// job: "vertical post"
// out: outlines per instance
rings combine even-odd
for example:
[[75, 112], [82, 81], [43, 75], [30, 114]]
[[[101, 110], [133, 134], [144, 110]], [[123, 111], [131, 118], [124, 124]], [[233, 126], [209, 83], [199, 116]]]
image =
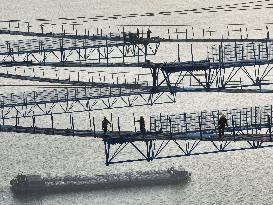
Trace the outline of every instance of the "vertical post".
[[247, 136], [249, 134], [248, 131], [248, 120], [247, 122], [248, 117], [247, 114], [248, 116], [247, 112], [248, 113], [246, 109], [246, 122], [247, 132]]
[[171, 118], [169, 116], [169, 122], [170, 130], [169, 128], [170, 136], [171, 138], [172, 136], [172, 129]]
[[152, 118], [154, 117], [150, 116], [150, 132], [152, 132]]
[[136, 128], [136, 123], [135, 114], [133, 112], [134, 125], [134, 131], [136, 132], [137, 131]]
[[119, 137], [121, 137], [120, 134], [120, 120], [118, 116], [118, 127]]
[[16, 118], [16, 125], [15, 126], [17, 130], [18, 122], [18, 111], [17, 109]]
[[145, 63], [147, 59], [147, 43], [144, 43], [145, 53]]
[[146, 141], [147, 156], [147, 160], [148, 162], [152, 160], [153, 158], [151, 154], [152, 150], [152, 140], [148, 140], [150, 141]]
[[27, 31], [29, 34], [30, 30], [30, 24], [31, 23], [27, 22]]
[[[250, 110], [251, 114], [250, 112], [250, 117], [251, 123], [250, 124], [252, 127], [253, 123], [253, 107], [251, 107], [251, 112]], [[256, 119], [255, 118], [255, 120], [256, 120]]]
[[240, 130], [242, 126], [242, 113], [240, 109], [240, 120], [239, 118], [240, 122]]
[[202, 140], [203, 139], [202, 134], [202, 127], [201, 116], [198, 116], [199, 122], [200, 138]]
[[4, 127], [5, 123], [4, 112], [4, 107], [1, 112], [2, 112], [2, 124]]
[[[268, 122], [269, 134], [270, 140], [272, 140], [271, 127], [271, 123], [272, 125], [271, 120], [271, 116], [268, 116]], [[271, 106], [272, 106], [272, 105], [271, 104]]]
[[235, 40], [235, 45], [234, 49], [235, 53], [235, 60], [237, 61], [238, 60], [237, 57], [237, 44]]
[[[42, 48], [43, 52], [43, 63], [45, 67], [46, 57], [46, 53], [44, 47]], [[27, 61], [28, 61], [28, 60], [27, 59]]]
[[93, 120], [93, 129], [94, 137], [96, 135], [95, 130], [95, 121], [94, 116], [92, 122]]
[[140, 49], [141, 48], [137, 47], [138, 49], [138, 53], [137, 51], [138, 57], [138, 65], [140, 61], [140, 54], [139, 56]]
[[260, 47], [261, 45], [259, 43], [258, 48], [258, 57], [260, 61], [261, 55], [261, 48]]
[[36, 121], [35, 116], [32, 116], [33, 128], [34, 134], [35, 132], [35, 125]]
[[177, 52], [178, 58], [178, 62], [180, 62], [180, 45], [178, 43], [178, 54]]
[[54, 135], [54, 120], [52, 112], [51, 114], [51, 126], [52, 132]]
[[110, 143], [106, 140], [104, 140], [105, 150], [105, 157], [106, 161], [105, 162], [106, 166], [109, 166], [110, 162], [109, 160], [110, 150]]
[[125, 43], [124, 41], [122, 48], [122, 58], [124, 64], [125, 62]]
[[61, 63], [65, 64], [64, 63], [64, 56], [63, 43], [63, 39], [64, 38], [60, 39], [60, 49], [61, 57], [60, 55], [61, 59]]
[[194, 59], [193, 56], [193, 47], [191, 43], [191, 52], [192, 64]]
[[72, 115], [70, 115], [70, 119], [71, 127], [73, 135], [73, 138], [75, 136], [74, 127], [74, 119]]
[[270, 139], [272, 142], [272, 127], [271, 129], [272, 125], [272, 115], [273, 107], [271, 104], [270, 109], [270, 115], [268, 116], [269, 118], [269, 133]]
[[107, 34], [106, 37], [106, 55], [107, 65], [108, 67], [109, 59], [108, 53], [109, 55], [108, 47], [108, 43]]
[[235, 128], [234, 117], [233, 119], [234, 116], [232, 114], [232, 122], [233, 132], [233, 136], [235, 142]]
[[92, 130], [92, 126], [91, 113], [89, 111], [89, 124], [90, 130]]

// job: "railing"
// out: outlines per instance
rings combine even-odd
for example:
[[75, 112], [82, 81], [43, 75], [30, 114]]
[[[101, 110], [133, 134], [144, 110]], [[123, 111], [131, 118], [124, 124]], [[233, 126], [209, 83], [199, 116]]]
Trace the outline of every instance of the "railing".
[[228, 124], [227, 131], [234, 132], [232, 131], [247, 130], [254, 130], [256, 131], [266, 127], [270, 127], [272, 120], [272, 105], [260, 107], [248, 107], [240, 109], [223, 110], [205, 111], [200, 112], [196, 113], [186, 113], [167, 115], [160, 114], [159, 116], [150, 116], [150, 132], [159, 132], [175, 134], [178, 133], [182, 134], [198, 132], [201, 134], [211, 132], [218, 132], [218, 122], [222, 113], [226, 116]]

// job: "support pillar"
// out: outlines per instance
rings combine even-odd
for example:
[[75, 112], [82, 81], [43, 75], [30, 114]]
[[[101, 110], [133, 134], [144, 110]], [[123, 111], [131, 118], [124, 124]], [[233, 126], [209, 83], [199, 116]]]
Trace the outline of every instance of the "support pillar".
[[106, 166], [109, 166], [110, 164], [109, 158], [110, 152], [110, 143], [106, 140], [104, 140], [105, 154], [105, 162]]

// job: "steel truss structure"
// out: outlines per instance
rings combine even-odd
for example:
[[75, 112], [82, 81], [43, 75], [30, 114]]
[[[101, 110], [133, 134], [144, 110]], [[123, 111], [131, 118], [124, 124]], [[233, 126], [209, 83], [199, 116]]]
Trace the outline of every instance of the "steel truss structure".
[[[93, 36], [61, 35], [27, 32], [13, 32], [9, 31], [11, 35], [28, 35], [36, 36], [36, 39], [14, 42], [10, 42], [0, 45], [0, 63], [4, 66], [22, 65], [61, 66], [141, 66], [151, 68], [152, 86], [144, 86], [129, 84], [120, 84], [114, 85], [103, 83], [85, 82], [35, 77], [1, 73], [0, 76], [17, 79], [66, 84], [80, 85], [83, 87], [59, 88], [16, 94], [0, 95], [0, 132], [11, 132], [100, 138], [104, 144], [105, 162], [106, 166], [116, 163], [140, 161], [151, 161], [158, 159], [206, 154], [269, 147], [273, 147], [272, 132], [272, 124], [273, 106], [267, 106], [227, 110], [205, 111], [198, 113], [183, 113], [175, 115], [168, 115], [150, 116], [149, 127], [145, 132], [121, 130], [121, 126], [118, 118], [116, 129], [106, 133], [99, 131], [95, 128], [95, 119], [90, 117], [91, 112], [97, 110], [159, 104], [165, 94], [168, 102], [175, 102], [175, 96], [177, 92], [244, 90], [251, 88], [253, 89], [248, 91], [273, 92], [273, 79], [269, 78], [272, 70], [273, 56], [273, 42], [270, 38], [255, 40], [243, 39], [233, 42], [229, 39], [202, 39], [162, 39], [158, 38], [148, 39], [131, 37]], [[194, 60], [193, 53], [191, 46], [191, 61], [180, 62], [178, 46], [178, 62], [172, 63], [152, 63], [147, 60], [147, 56], [157, 54], [160, 42], [215, 42], [219, 44], [210, 47], [204, 60]], [[90, 126], [88, 130], [80, 130], [75, 127], [75, 120], [72, 113], [89, 112]], [[60, 129], [54, 127], [54, 115], [68, 114], [70, 118], [69, 129], [64, 128]], [[219, 136], [218, 123], [221, 112], [226, 114], [229, 126], [225, 130], [225, 136]], [[51, 127], [42, 128], [37, 126], [38, 119], [51, 116]], [[20, 122], [28, 120], [32, 123], [28, 126], [21, 126]], [[127, 148], [130, 156], [122, 154]], [[133, 149], [140, 157], [133, 154]], [[0, 30], [0, 34], [7, 32]], [[126, 58], [130, 59], [129, 64]]]
[[[227, 140], [218, 141], [188, 140], [179, 140], [181, 141], [171, 139], [169, 140], [143, 140], [142, 142], [126, 141], [122, 143], [114, 145], [110, 140], [104, 140], [105, 150], [105, 163], [107, 167], [111, 164], [131, 162], [141, 161], [145, 161], [150, 162], [157, 159], [165, 159], [177, 157], [190, 156], [218, 153], [234, 151], [254, 149], [262, 148], [273, 147], [272, 139], [270, 142], [264, 142], [263, 139], [256, 139], [250, 138], [249, 140], [245, 139], [244, 141], [234, 140], [231, 141]], [[128, 159], [124, 158], [118, 159], [122, 153], [127, 148], [131, 155], [136, 152], [136, 157]], [[198, 150], [201, 146], [202, 150]], [[137, 157], [137, 152], [140, 157]]]
[[37, 65], [44, 66], [48, 65], [59, 66], [64, 66], [76, 64], [83, 64], [92, 65], [104, 63], [107, 66], [113, 63], [126, 63], [128, 58], [135, 58], [136, 63], [146, 62], [147, 56], [154, 55], [156, 54], [160, 44], [157, 40], [152, 40], [148, 41], [140, 40], [132, 42], [122, 41], [112, 41], [107, 38], [104, 40], [100, 40], [94, 41], [86, 39], [66, 39], [62, 38], [58, 39], [50, 38], [46, 37], [41, 39], [21, 40], [14, 42], [7, 41], [6, 44], [0, 44], [0, 64], [5, 65]]
[[[272, 127], [273, 105], [269, 106], [244, 108], [240, 109], [209, 111], [205, 111], [198, 113], [183, 113], [175, 115], [162, 115], [150, 117], [150, 127], [146, 132], [132, 131], [122, 131], [120, 121], [118, 117], [117, 125], [112, 131], [105, 134], [101, 131], [95, 128], [95, 118], [90, 119], [90, 127], [86, 130], [80, 130], [75, 127], [75, 120], [71, 114], [69, 129], [65, 128], [61, 129], [55, 127], [52, 113], [51, 116], [51, 126], [44, 128], [36, 127], [37, 119], [32, 115], [32, 125], [23, 127], [18, 124], [21, 119], [17, 117], [9, 120], [10, 124], [5, 124], [5, 119], [3, 119], [0, 128], [1, 132], [12, 132], [53, 135], [91, 137], [99, 138], [103, 140], [105, 148], [105, 162], [107, 166], [111, 164], [118, 163], [140, 161], [151, 161], [155, 159], [160, 159], [185, 156], [197, 155], [214, 153], [232, 151], [272, 147]], [[225, 113], [229, 124], [225, 131], [225, 136], [219, 136], [218, 129], [218, 122], [220, 113]], [[128, 160], [128, 154], [122, 155], [126, 149], [131, 153]], [[134, 149], [142, 158], [136, 158], [137, 156], [133, 154]]]
[[68, 88], [47, 90], [24, 93], [18, 95], [11, 93], [9, 96], [1, 95], [1, 103], [0, 107], [1, 111], [1, 116], [3, 121], [8, 119], [17, 118], [22, 118], [55, 114], [72, 113], [118, 108], [140, 106], [167, 103], [174, 103], [176, 97], [166, 92], [156, 93], [152, 93], [147, 89], [129, 89], [129, 87], [125, 88], [121, 86], [117, 87], [104, 87]]
[[[262, 148], [269, 147], [273, 147], [272, 130], [272, 122], [273, 106], [257, 107], [216, 111], [196, 113], [184, 113], [177, 115], [168, 115], [152, 116], [150, 119], [150, 132], [144, 133], [139, 133], [138, 135], [120, 134], [115, 138], [109, 136], [104, 138], [105, 152], [105, 162], [107, 166], [111, 164], [118, 163], [140, 161], [151, 161], [155, 159], [160, 159], [196, 155], [242, 150]], [[218, 131], [218, 122], [220, 113], [225, 113], [228, 117], [229, 126], [226, 130], [225, 136], [219, 136]], [[140, 158], [126, 159], [117, 159], [126, 148], [130, 149], [131, 154], [133, 149], [139, 154]], [[111, 152], [111, 146], [114, 151]]]
[[[256, 42], [240, 43], [234, 42], [234, 45], [221, 43], [218, 48], [212, 47], [212, 51], [208, 53], [207, 59], [198, 61], [191, 61], [171, 63], [159, 63], [148, 66], [152, 69], [153, 85], [155, 90], [163, 84], [167, 84], [171, 93], [175, 93], [179, 90], [181, 93], [181, 88], [186, 91], [198, 91], [202, 90], [209, 91], [221, 91], [231, 89], [241, 90], [246, 88], [250, 88], [261, 91], [269, 91], [267, 90], [262, 90], [262, 87], [272, 85], [273, 79], [268, 79], [271, 73], [273, 67], [271, 65], [273, 62], [273, 46], [272, 42]], [[272, 91], [272, 86], [269, 90]]]

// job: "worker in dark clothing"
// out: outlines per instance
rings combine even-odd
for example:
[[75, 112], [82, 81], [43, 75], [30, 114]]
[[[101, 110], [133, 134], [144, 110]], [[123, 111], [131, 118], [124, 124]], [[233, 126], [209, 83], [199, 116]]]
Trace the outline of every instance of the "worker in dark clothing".
[[107, 119], [105, 116], [102, 122], [102, 129], [104, 132], [105, 135], [108, 129], [108, 124], [111, 125], [111, 124]]
[[147, 34], [147, 39], [150, 39], [151, 35], [151, 33], [152, 33], [150, 29], [148, 27]]
[[221, 114], [221, 116], [218, 122], [219, 135], [219, 139], [220, 138], [224, 136], [224, 130], [226, 126], [228, 126], [227, 120], [225, 115], [223, 114]]
[[126, 39], [127, 35], [124, 31], [123, 36], [124, 43], [126, 43]]
[[129, 38], [129, 42], [132, 43], [136, 43], [138, 39], [137, 34], [136, 34], [129, 32], [128, 34]]
[[146, 131], [145, 126], [145, 121], [143, 115], [142, 117], [141, 115], [140, 120], [136, 121], [140, 123], [140, 130], [143, 135]]
[[128, 36], [129, 38], [129, 42], [132, 43], [133, 43], [133, 33], [129, 32]]

